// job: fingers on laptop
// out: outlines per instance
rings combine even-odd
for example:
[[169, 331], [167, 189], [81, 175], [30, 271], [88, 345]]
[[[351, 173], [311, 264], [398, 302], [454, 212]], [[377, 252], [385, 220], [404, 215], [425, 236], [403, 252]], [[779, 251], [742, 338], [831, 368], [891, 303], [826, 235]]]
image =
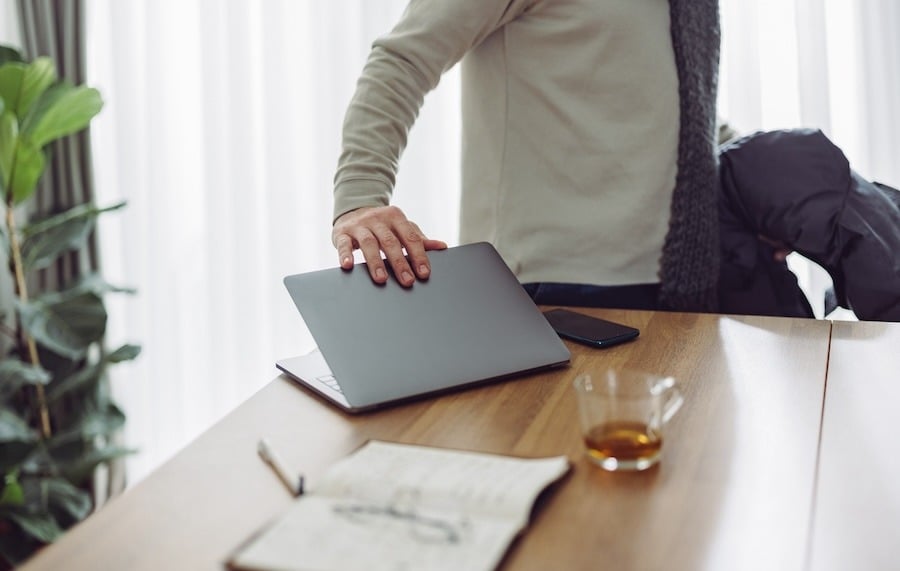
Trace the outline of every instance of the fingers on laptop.
[[428, 239], [415, 223], [408, 220], [402, 210], [394, 206], [361, 208], [344, 214], [336, 220], [333, 231], [333, 243], [337, 249], [341, 267], [349, 270], [353, 265], [353, 249], [360, 249], [366, 262], [373, 281], [377, 283], [385, 283], [389, 277], [385, 262], [390, 265], [399, 283], [407, 287], [412, 286], [416, 278], [425, 279], [431, 274], [426, 251], [447, 248], [447, 244], [439, 240]]

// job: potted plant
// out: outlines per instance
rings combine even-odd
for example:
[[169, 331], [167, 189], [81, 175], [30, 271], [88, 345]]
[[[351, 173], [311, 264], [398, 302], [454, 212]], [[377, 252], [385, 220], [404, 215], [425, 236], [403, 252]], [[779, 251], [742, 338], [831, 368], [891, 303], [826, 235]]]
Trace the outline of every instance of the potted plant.
[[3, 201], [5, 223], [0, 232], [0, 257], [8, 257], [10, 290], [0, 301], [0, 508], [0, 567], [18, 564], [40, 546], [59, 537], [63, 530], [86, 517], [93, 507], [90, 483], [97, 466], [130, 452], [114, 444], [111, 436], [124, 425], [124, 415], [111, 400], [104, 376], [108, 365], [136, 358], [140, 348], [129, 344], [108, 352], [103, 344], [107, 315], [102, 297], [107, 292], [124, 290], [107, 285], [98, 274], [85, 276], [56, 290], [34, 294], [28, 289], [36, 274], [67, 253], [86, 244], [99, 214], [123, 207], [123, 203], [102, 209], [88, 203], [32, 221], [26, 210], [47, 164], [47, 144], [85, 128], [103, 105], [97, 90], [58, 80], [52, 60], [42, 57], [26, 63], [17, 51], [0, 46], [0, 195]]

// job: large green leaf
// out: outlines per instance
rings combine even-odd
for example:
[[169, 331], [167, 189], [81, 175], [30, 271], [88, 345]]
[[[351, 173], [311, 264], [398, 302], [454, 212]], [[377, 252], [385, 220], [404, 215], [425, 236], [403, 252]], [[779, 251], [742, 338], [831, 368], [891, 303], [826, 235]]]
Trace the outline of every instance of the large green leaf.
[[0, 408], [0, 444], [5, 445], [12, 442], [33, 442], [38, 440], [38, 435], [20, 416], [10, 409], [6, 408]]
[[60, 255], [66, 252], [80, 248], [85, 245], [89, 236], [95, 225], [96, 215], [71, 219], [63, 224], [57, 225], [47, 231], [35, 235], [31, 238], [24, 241], [22, 248], [23, 264], [27, 270], [37, 270], [45, 268], [54, 263]]
[[0, 363], [0, 384], [15, 384], [19, 385], [30, 384], [46, 384], [50, 381], [51, 377], [50, 373], [38, 366], [23, 362], [16, 358], [5, 358]]
[[18, 475], [24, 497], [24, 505], [17, 509], [8, 510], [15, 513], [39, 516], [48, 515], [58, 524], [66, 526], [85, 517], [91, 509], [91, 500], [88, 494], [63, 478], [57, 475], [50, 475], [46, 472], [33, 474], [29, 474], [23, 471]]
[[84, 482], [91, 476], [98, 465], [108, 462], [127, 455], [134, 454], [137, 450], [113, 446], [109, 446], [101, 449], [95, 449], [85, 454], [83, 454], [71, 462], [59, 463], [58, 467], [63, 475], [71, 482]]
[[78, 440], [87, 440], [102, 436], [108, 436], [121, 428], [125, 422], [125, 414], [114, 405], [110, 405], [104, 410], [87, 412], [72, 426], [54, 435], [47, 443], [48, 448], [54, 449]]
[[82, 296], [90, 293], [100, 297], [108, 293], [120, 293], [133, 294], [136, 290], [130, 288], [113, 285], [105, 281], [101, 275], [97, 273], [90, 273], [77, 280], [72, 286], [60, 292], [51, 292], [43, 294], [38, 298], [44, 303], [49, 304], [60, 303], [64, 301]]
[[4, 186], [4, 198], [8, 192], [12, 192], [14, 204], [19, 204], [30, 197], [34, 193], [37, 183], [45, 169], [46, 159], [44, 152], [30, 141], [20, 136], [18, 140], [15, 153], [14, 162], [11, 166], [10, 180], [8, 182], [8, 186]]
[[51, 514], [47, 513], [23, 513], [8, 511], [5, 515], [20, 527], [26, 534], [39, 540], [45, 543], [49, 543], [54, 541], [62, 535], [62, 531], [58, 524]]
[[65, 82], [50, 86], [56, 79], [55, 69], [49, 58], [38, 58], [28, 66], [18, 63], [8, 63], [0, 67], [0, 96], [5, 102], [5, 108], [0, 116], [0, 190], [5, 200], [11, 191], [16, 205], [32, 195], [37, 183], [45, 169], [46, 158], [42, 148], [52, 140], [83, 129], [103, 106], [98, 91], [85, 87], [75, 87]]
[[84, 129], [95, 115], [101, 110], [103, 103], [99, 92], [95, 89], [82, 86], [74, 86], [68, 82], [61, 82], [48, 89], [40, 96], [22, 122], [22, 131], [37, 147], [41, 147], [54, 140]]
[[63, 511], [77, 521], [79, 521], [86, 517], [91, 510], [92, 504], [90, 497], [87, 493], [77, 488], [63, 478], [47, 478], [45, 482], [48, 494], [48, 502], [50, 509], [58, 509]]
[[25, 70], [18, 101], [15, 111], [19, 118], [25, 117], [32, 105], [38, 98], [42, 94], [57, 81], [56, 70], [51, 59], [46, 57], [39, 57], [32, 61]]
[[107, 315], [102, 299], [94, 293], [84, 293], [76, 296], [47, 295], [28, 303], [17, 302], [17, 309], [22, 327], [42, 346], [62, 356], [72, 359], [82, 358], [91, 343], [99, 341], [105, 332]]
[[52, 404], [71, 392], [95, 385], [101, 380], [109, 363], [118, 363], [134, 359], [138, 356], [141, 350], [140, 346], [126, 344], [111, 353], [104, 355], [98, 363], [81, 368], [54, 383], [47, 394], [48, 402]]
[[47, 371], [40, 367], [25, 363], [16, 358], [7, 358], [0, 361], [0, 404], [4, 404], [18, 392], [21, 387], [27, 385], [46, 384], [51, 380], [51, 375]]
[[55, 67], [50, 59], [46, 57], [39, 57], [29, 64], [25, 64], [21, 62], [10, 62], [3, 64], [0, 68], [0, 97], [5, 103], [5, 109], [11, 111], [20, 119], [24, 119], [32, 105], [57, 79]]
[[67, 251], [80, 248], [85, 244], [97, 218], [101, 214], [119, 209], [125, 206], [125, 201], [109, 207], [100, 208], [91, 204], [85, 204], [74, 207], [62, 213], [27, 225], [22, 229], [23, 241], [23, 262], [27, 270], [43, 269], [56, 261], [58, 256]]
[[122, 428], [126, 419], [125, 414], [117, 406], [110, 404], [104, 410], [95, 412], [88, 416], [81, 425], [82, 434], [87, 438], [94, 438], [100, 436], [107, 436]]
[[30, 493], [34, 493], [35, 489], [35, 484], [41, 475], [50, 474], [54, 473], [53, 458], [47, 448], [45, 440], [41, 440], [38, 444], [33, 445], [27, 456], [21, 459], [17, 466], [20, 473], [20, 481], [25, 488], [26, 496]]
[[110, 206], [101, 208], [91, 204], [84, 204], [73, 207], [61, 213], [36, 221], [30, 222], [21, 229], [23, 236], [27, 239], [72, 223], [74, 221], [82, 219], [93, 219], [103, 213], [110, 212], [124, 208], [128, 202], [123, 201]]
[[5, 103], [5, 109], [13, 112], [17, 109], [27, 69], [27, 65], [21, 62], [8, 62], [0, 66], [0, 99], [3, 99]]
[[51, 405], [67, 394], [77, 389], [98, 383], [102, 377], [105, 368], [105, 363], [99, 363], [99, 364], [87, 366], [77, 370], [73, 373], [57, 382], [52, 386], [47, 394], [47, 399]]
[[10, 187], [10, 183], [13, 171], [13, 163], [15, 160], [18, 141], [18, 122], [14, 114], [11, 110], [0, 110], [0, 140], [0, 192], [5, 201], [6, 195], [6, 189]]
[[106, 281], [98, 273], [93, 273], [85, 276], [72, 286], [69, 291], [80, 293], [92, 292], [100, 296], [107, 293], [116, 293], [133, 294], [137, 291], [133, 288], [113, 285]]

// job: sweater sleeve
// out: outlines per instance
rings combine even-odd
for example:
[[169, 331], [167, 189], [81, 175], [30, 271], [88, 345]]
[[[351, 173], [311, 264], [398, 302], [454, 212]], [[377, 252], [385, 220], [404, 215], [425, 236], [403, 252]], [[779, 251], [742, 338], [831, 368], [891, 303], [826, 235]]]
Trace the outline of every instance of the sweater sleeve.
[[443, 73], [451, 68], [470, 50], [491, 34], [519, 16], [539, 0], [411, 0], [401, 20], [391, 32], [375, 41], [346, 113], [343, 125], [342, 149], [334, 181], [334, 219], [351, 210], [365, 206], [388, 205], [394, 185], [400, 156], [407, 143], [408, 134], [418, 114], [426, 94], [437, 86]]

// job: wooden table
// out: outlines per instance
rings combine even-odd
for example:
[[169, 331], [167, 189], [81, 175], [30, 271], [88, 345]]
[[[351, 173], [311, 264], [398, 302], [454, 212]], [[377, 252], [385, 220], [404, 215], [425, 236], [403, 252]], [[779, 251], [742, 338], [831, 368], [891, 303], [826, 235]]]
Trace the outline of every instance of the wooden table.
[[[25, 571], [68, 569], [217, 569], [238, 544], [290, 505], [291, 497], [255, 452], [258, 439], [266, 436], [289, 465], [303, 470], [312, 482], [332, 463], [371, 438], [525, 456], [568, 455], [574, 470], [538, 502], [527, 532], [509, 549], [503, 569], [735, 569], [803, 569], [809, 549], [819, 440], [831, 324], [825, 321], [649, 312], [583, 310], [642, 329], [637, 341], [601, 351], [572, 344], [572, 364], [566, 369], [477, 388], [356, 417], [342, 414], [280, 376], [146, 479], [24, 565]], [[644, 473], [605, 473], [584, 459], [571, 380], [580, 371], [609, 367], [629, 367], [677, 376], [687, 401], [668, 427], [662, 464]]]
[[900, 323], [847, 323], [835, 322], [832, 338], [818, 474], [810, 568], [815, 570], [876, 569], [900, 569], [900, 441]]

